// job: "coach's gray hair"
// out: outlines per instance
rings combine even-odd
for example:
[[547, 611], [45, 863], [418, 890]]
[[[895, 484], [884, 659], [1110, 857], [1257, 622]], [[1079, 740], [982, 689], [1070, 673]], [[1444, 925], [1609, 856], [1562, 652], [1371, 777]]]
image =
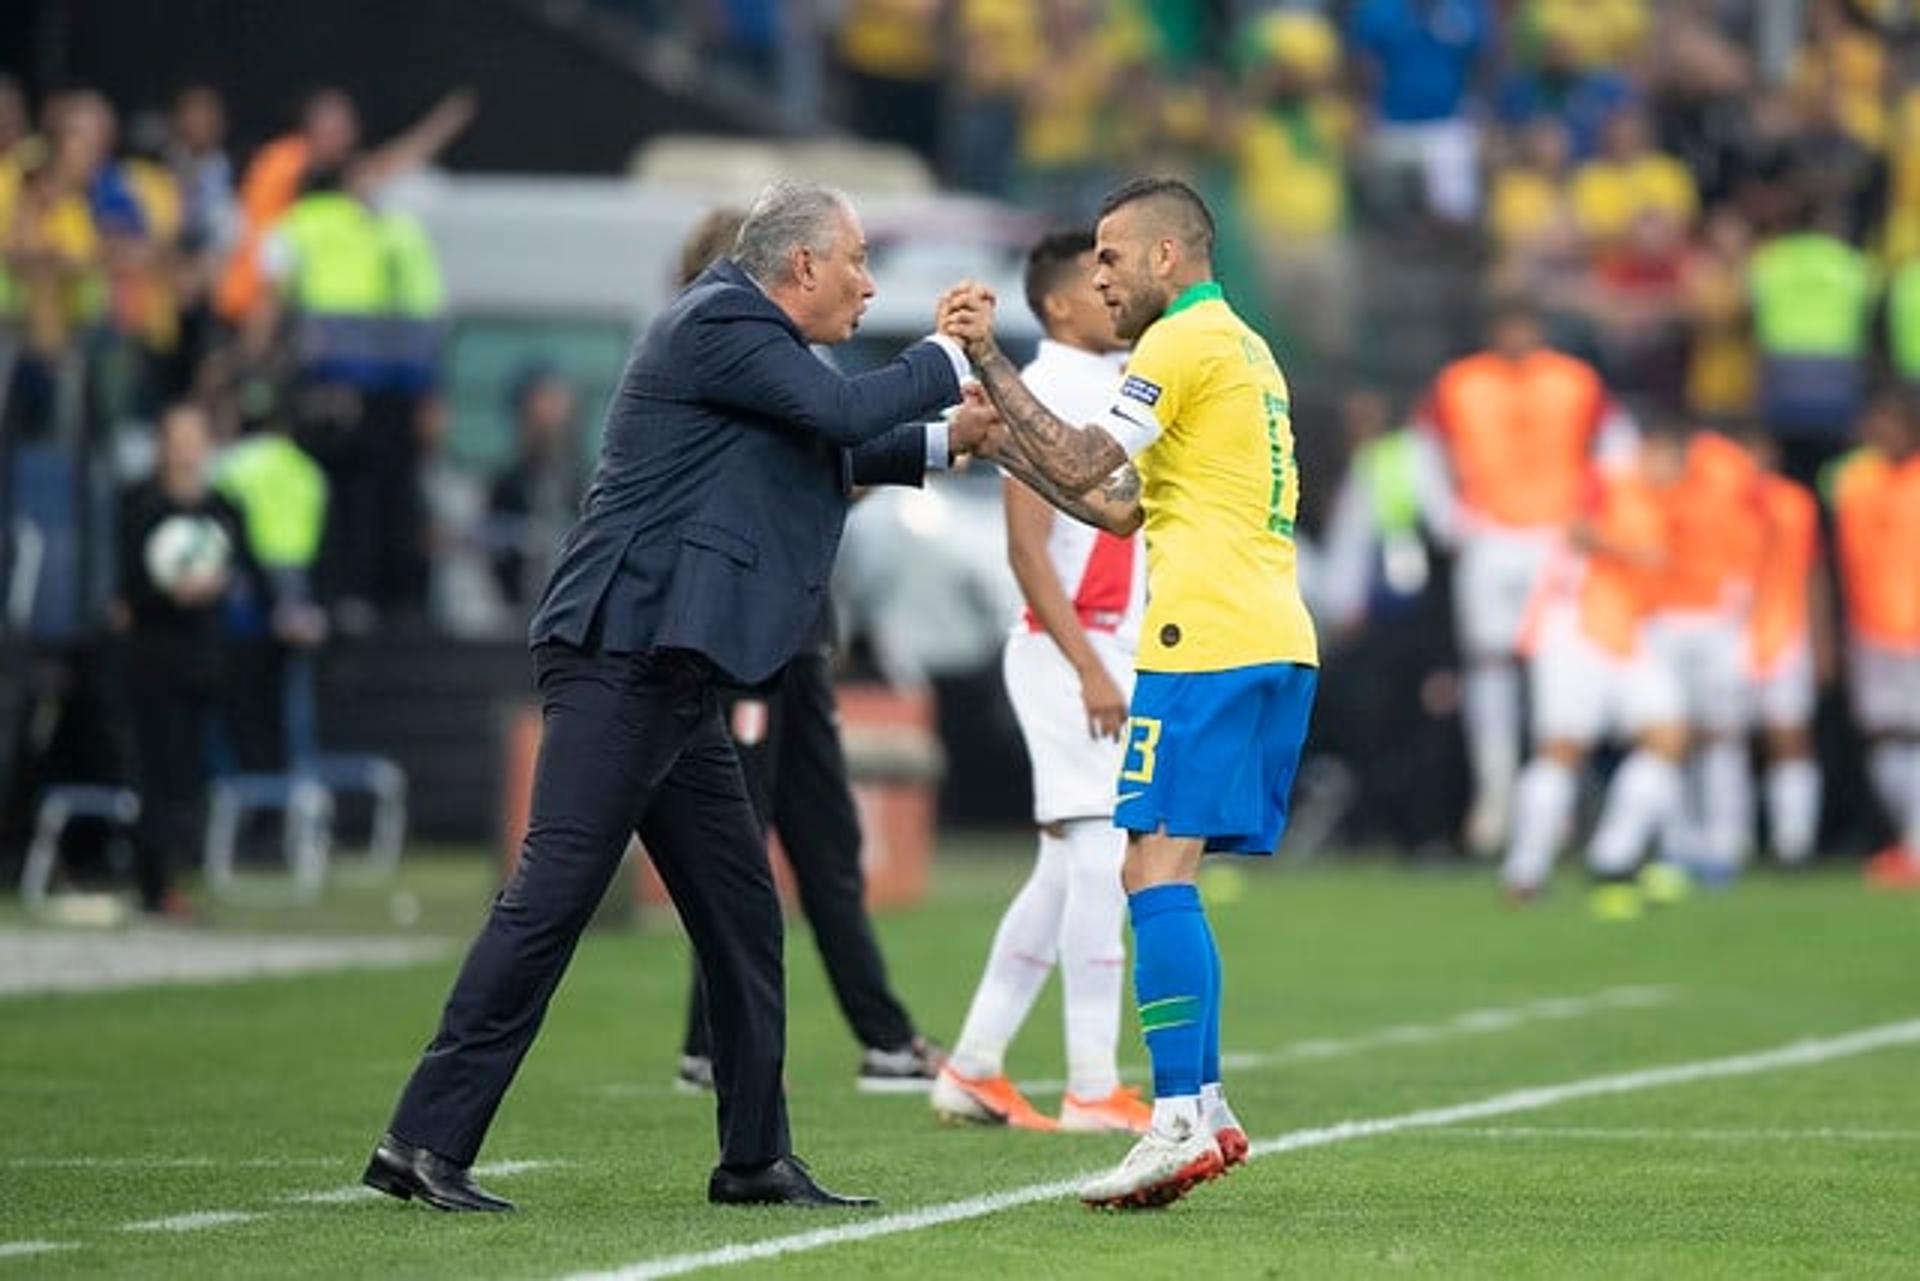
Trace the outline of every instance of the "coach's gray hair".
[[783, 180], [770, 183], [753, 202], [734, 242], [732, 256], [741, 269], [763, 286], [783, 285], [791, 279], [791, 253], [802, 246], [824, 256], [832, 247], [836, 219], [842, 211], [851, 212], [851, 203], [844, 193], [822, 185]]

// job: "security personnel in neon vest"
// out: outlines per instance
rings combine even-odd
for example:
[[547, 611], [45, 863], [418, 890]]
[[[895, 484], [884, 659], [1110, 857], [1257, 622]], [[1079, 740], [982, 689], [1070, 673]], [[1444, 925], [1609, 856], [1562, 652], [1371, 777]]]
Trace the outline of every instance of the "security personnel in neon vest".
[[382, 215], [360, 198], [338, 171], [318, 171], [277, 227], [263, 258], [292, 314], [290, 333], [300, 392], [296, 398], [301, 440], [325, 465], [335, 493], [320, 576], [337, 603], [336, 622], [345, 631], [365, 630], [374, 622], [375, 610], [422, 606], [427, 582], [423, 506], [419, 490], [418, 414], [436, 382], [444, 291], [432, 246], [417, 220], [403, 214]]
[[1324, 745], [1351, 770], [1359, 789], [1350, 811], [1348, 834], [1363, 839], [1384, 839], [1404, 851], [1424, 853], [1449, 848], [1463, 816], [1466, 784], [1454, 697], [1456, 660], [1446, 624], [1446, 599], [1428, 535], [1448, 517], [1445, 464], [1430, 433], [1395, 425], [1386, 397], [1363, 389], [1345, 397], [1344, 417], [1351, 462], [1330, 511], [1323, 544], [1315, 612], [1329, 623], [1339, 661], [1328, 663], [1321, 726], [1336, 726]]
[[1811, 480], [1811, 471], [1804, 463], [1796, 467], [1794, 455], [1808, 451], [1821, 460], [1844, 442], [1862, 408], [1873, 306], [1877, 287], [1873, 267], [1864, 253], [1826, 230], [1821, 213], [1811, 205], [1801, 213], [1797, 229], [1764, 245], [1754, 254], [1748, 269], [1756, 338], [1761, 359], [1762, 413], [1770, 429], [1790, 442], [1816, 445], [1814, 450], [1789, 448], [1789, 467]]
[[321, 170], [309, 177], [304, 194], [292, 205], [276, 229], [267, 249], [268, 272], [281, 283], [283, 301], [292, 314], [292, 344], [301, 382], [310, 385], [335, 385], [370, 390], [383, 386], [387, 377], [384, 322], [389, 312], [393, 290], [387, 243], [376, 212], [347, 188], [340, 170]]

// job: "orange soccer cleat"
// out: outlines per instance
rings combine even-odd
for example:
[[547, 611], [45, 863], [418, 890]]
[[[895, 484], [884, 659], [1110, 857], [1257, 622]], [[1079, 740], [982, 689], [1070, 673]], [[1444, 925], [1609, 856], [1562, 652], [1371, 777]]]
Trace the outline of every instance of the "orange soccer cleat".
[[1141, 1099], [1138, 1089], [1121, 1086], [1102, 1098], [1085, 1099], [1068, 1092], [1064, 1098], [1058, 1125], [1061, 1130], [1075, 1132], [1127, 1132], [1144, 1135], [1150, 1127], [1153, 1113], [1152, 1106]]
[[1920, 857], [1904, 845], [1896, 844], [1881, 851], [1868, 861], [1865, 868], [1865, 878], [1870, 886], [1882, 889], [1920, 889]]
[[1059, 1122], [1037, 1111], [1004, 1074], [983, 1078], [964, 1077], [948, 1062], [940, 1071], [930, 1093], [931, 1106], [940, 1119], [947, 1122], [1008, 1126], [1012, 1128], [1046, 1131], [1059, 1129]]

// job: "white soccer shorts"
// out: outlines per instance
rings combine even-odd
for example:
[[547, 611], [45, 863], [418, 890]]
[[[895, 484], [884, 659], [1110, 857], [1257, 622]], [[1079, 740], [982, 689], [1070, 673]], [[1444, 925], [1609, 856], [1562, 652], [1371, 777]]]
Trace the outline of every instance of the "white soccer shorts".
[[1751, 723], [1753, 690], [1748, 673], [1746, 639], [1742, 620], [1731, 615], [1675, 610], [1655, 616], [1645, 631], [1645, 640], [1677, 684], [1682, 701], [1684, 722], [1694, 732], [1720, 737], [1744, 734]]
[[1751, 689], [1752, 706], [1755, 722], [1765, 730], [1789, 730], [1810, 726], [1814, 718], [1817, 694], [1813, 660], [1810, 643], [1803, 639], [1772, 666], [1770, 670], [1754, 679]]
[[[1090, 734], [1078, 674], [1046, 633], [1018, 632], [1009, 637], [1003, 654], [1003, 672], [1009, 698], [1026, 744], [1032, 771], [1035, 822], [1041, 824], [1084, 818], [1110, 817], [1114, 811], [1118, 776], [1125, 750], [1124, 739], [1096, 739]], [[1133, 685], [1132, 653], [1105, 633], [1089, 632], [1089, 640], [1123, 694], [1130, 698]]]
[[1565, 741], [1589, 746], [1613, 734], [1631, 738], [1649, 729], [1682, 721], [1684, 703], [1674, 678], [1650, 645], [1642, 642], [1634, 656], [1621, 658], [1595, 643], [1581, 628], [1573, 605], [1556, 605], [1543, 615], [1529, 667], [1534, 742]]
[[1454, 597], [1457, 634], [1463, 655], [1470, 660], [1516, 653], [1535, 591], [1556, 544], [1557, 534], [1496, 530], [1478, 530], [1465, 535], [1459, 548], [1454, 571]]
[[1861, 730], [1869, 735], [1920, 734], [1920, 650], [1895, 649], [1864, 640], [1854, 640], [1849, 650], [1849, 678], [1856, 722]]

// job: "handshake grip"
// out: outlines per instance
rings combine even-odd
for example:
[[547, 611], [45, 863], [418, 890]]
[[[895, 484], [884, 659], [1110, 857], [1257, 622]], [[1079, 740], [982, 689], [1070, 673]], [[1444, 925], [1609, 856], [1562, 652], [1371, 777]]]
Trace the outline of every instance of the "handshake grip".
[[994, 351], [993, 328], [996, 299], [992, 290], [980, 282], [965, 280], [944, 292], [936, 305], [935, 331], [961, 343], [971, 361], [978, 366]]

